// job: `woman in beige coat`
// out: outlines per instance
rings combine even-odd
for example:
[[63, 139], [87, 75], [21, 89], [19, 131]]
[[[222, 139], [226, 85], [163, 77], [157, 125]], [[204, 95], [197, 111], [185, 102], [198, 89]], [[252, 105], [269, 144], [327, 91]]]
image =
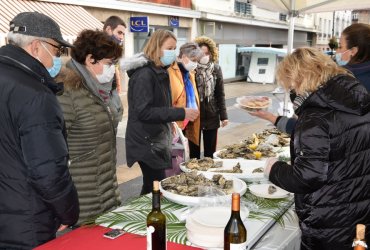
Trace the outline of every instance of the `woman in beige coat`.
[[[181, 46], [179, 55], [176, 60], [168, 69], [170, 79], [172, 103], [173, 107], [186, 108], [194, 108], [199, 109], [199, 97], [195, 81], [194, 70], [197, 66], [197, 62], [203, 55], [203, 53], [197, 44], [193, 43], [186, 43]], [[200, 117], [191, 122], [187, 120], [181, 121], [177, 121], [177, 125], [184, 131], [187, 138], [194, 144], [199, 145]]]

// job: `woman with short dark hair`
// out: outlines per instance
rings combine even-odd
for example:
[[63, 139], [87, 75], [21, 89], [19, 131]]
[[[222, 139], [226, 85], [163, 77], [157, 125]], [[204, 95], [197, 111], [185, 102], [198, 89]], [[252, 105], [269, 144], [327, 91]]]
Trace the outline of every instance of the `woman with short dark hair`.
[[69, 169], [78, 192], [80, 207], [80, 216], [77, 224], [80, 225], [98, 215], [115, 208], [120, 205], [120, 198], [116, 174], [116, 130], [120, 111], [116, 107], [114, 98], [111, 94], [113, 76], [115, 71], [115, 62], [122, 56], [122, 47], [116, 43], [105, 33], [101, 31], [85, 30], [80, 33], [75, 41], [71, 53], [72, 58], [63, 69], [57, 80], [64, 82], [65, 88], [64, 94], [58, 98], [63, 110], [66, 124], [70, 160]]

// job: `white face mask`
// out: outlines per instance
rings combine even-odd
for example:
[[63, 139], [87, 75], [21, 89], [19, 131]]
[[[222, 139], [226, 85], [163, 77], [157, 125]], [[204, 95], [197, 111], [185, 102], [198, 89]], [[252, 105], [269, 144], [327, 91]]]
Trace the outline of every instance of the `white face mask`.
[[103, 66], [103, 70], [102, 74], [96, 75], [97, 80], [101, 83], [106, 83], [111, 82], [115, 73], [115, 64], [109, 65], [104, 64]]
[[197, 62], [192, 62], [194, 61], [189, 60], [189, 62], [185, 64], [184, 62], [183, 64], [184, 68], [188, 71], [190, 71], [194, 70], [197, 66]]
[[200, 64], [208, 64], [210, 57], [209, 55], [205, 55], [207, 56], [203, 56], [200, 60], [200, 62], [199, 60]]

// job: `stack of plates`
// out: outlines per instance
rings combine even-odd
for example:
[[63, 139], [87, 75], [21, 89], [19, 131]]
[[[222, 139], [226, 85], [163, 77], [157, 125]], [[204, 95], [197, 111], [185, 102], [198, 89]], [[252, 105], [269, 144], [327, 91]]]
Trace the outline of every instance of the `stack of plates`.
[[[194, 210], [194, 212], [189, 215], [186, 220], [187, 236], [188, 240], [195, 245], [204, 248], [223, 248], [224, 240], [224, 229], [231, 215], [231, 208], [226, 206], [214, 206], [210, 207], [200, 207]], [[241, 210], [240, 214], [243, 221], [248, 217], [249, 213], [248, 208], [241, 206]]]

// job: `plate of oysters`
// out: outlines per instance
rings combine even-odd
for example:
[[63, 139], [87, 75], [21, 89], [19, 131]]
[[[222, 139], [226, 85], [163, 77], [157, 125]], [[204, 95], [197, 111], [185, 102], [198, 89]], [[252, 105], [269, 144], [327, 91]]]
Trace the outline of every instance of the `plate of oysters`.
[[269, 184], [254, 184], [256, 185], [251, 185], [248, 187], [251, 193], [259, 197], [271, 199], [278, 199], [285, 198], [291, 194], [287, 191], [276, 186], [277, 185]]
[[160, 181], [160, 190], [163, 196], [176, 203], [188, 206], [195, 206], [201, 204], [223, 202], [227, 202], [231, 201], [231, 194], [234, 192], [240, 193], [241, 197], [246, 192], [247, 188], [246, 183], [238, 178], [225, 176], [225, 178], [222, 174], [204, 175], [195, 171], [184, 173], [178, 175], [172, 176]]
[[271, 103], [271, 99], [269, 97], [265, 96], [242, 96], [237, 98], [236, 99], [237, 105], [243, 109], [248, 110], [246, 111], [251, 111], [266, 110], [270, 107]]
[[278, 157], [283, 152], [289, 155], [290, 153], [289, 148], [289, 144], [290, 140], [289, 135], [280, 132], [275, 129], [268, 129], [270, 130], [265, 130], [260, 133], [255, 133], [251, 136], [245, 139], [240, 142], [225, 146], [222, 150], [217, 151], [213, 154], [213, 158], [218, 159], [234, 159], [257, 160], [263, 161], [269, 157]]
[[233, 177], [243, 179], [260, 179], [264, 178], [263, 171], [264, 173], [264, 161], [254, 160], [232, 159], [214, 159], [206, 157], [201, 159], [191, 159], [188, 161], [180, 164], [180, 168], [183, 172], [187, 172], [196, 171], [206, 176], [217, 174], [221, 174], [226, 177]]

